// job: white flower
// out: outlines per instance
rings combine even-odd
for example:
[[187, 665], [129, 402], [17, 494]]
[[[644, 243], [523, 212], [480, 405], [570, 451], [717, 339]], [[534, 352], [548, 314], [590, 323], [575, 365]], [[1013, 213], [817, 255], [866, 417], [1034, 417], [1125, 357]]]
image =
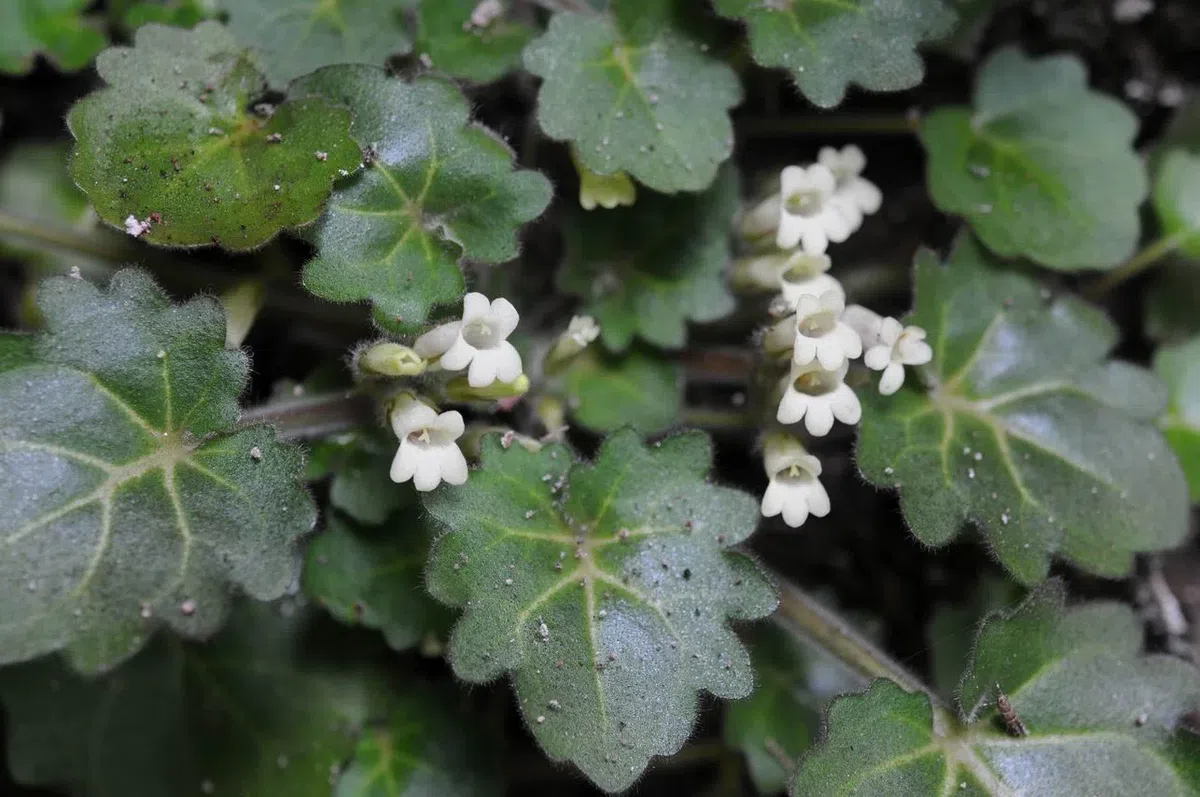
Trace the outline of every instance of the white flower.
[[764, 467], [770, 481], [761, 501], [761, 513], [765, 518], [781, 515], [785, 523], [793, 529], [804, 524], [810, 514], [817, 517], [824, 517], [830, 512], [830, 499], [819, 479], [822, 469], [820, 461], [808, 453], [794, 435], [772, 434], [764, 441]]
[[792, 249], [801, 243], [805, 251], [816, 254], [825, 253], [830, 241], [839, 242], [846, 240], [852, 230], [851, 224], [833, 198], [836, 186], [834, 174], [825, 165], [815, 164], [806, 169], [798, 166], [787, 166], [781, 173], [781, 199], [779, 223], [775, 242], [780, 249]]
[[774, 193], [763, 200], [751, 210], [743, 213], [738, 221], [738, 232], [747, 243], [757, 243], [768, 236], [772, 237], [776, 235], [781, 215], [781, 198], [779, 193]]
[[836, 186], [832, 202], [838, 207], [849, 224], [851, 231], [857, 230], [862, 224], [864, 216], [878, 212], [882, 202], [882, 194], [875, 185], [860, 175], [866, 164], [866, 159], [861, 149], [853, 145], [848, 145], [839, 152], [831, 147], [823, 147], [818, 154], [818, 162], [827, 167], [835, 178]]
[[598, 338], [600, 332], [600, 328], [592, 316], [573, 316], [563, 335], [564, 339], [569, 339], [580, 351]]
[[439, 413], [410, 394], [404, 394], [394, 402], [390, 415], [390, 422], [400, 444], [390, 470], [390, 479], [398, 484], [412, 479], [416, 490], [431, 491], [442, 481], [455, 485], [466, 483], [468, 472], [466, 460], [456, 441], [464, 432], [463, 418], [457, 410]]
[[843, 380], [850, 364], [846, 361], [839, 370], [831, 371], [823, 370], [817, 362], [804, 366], [793, 366], [789, 375], [785, 380], [786, 387], [777, 411], [777, 420], [782, 424], [792, 424], [804, 420], [807, 431], [814, 436], [824, 436], [831, 430], [835, 418], [847, 424], [855, 424], [861, 419], [861, 405], [855, 393]]
[[131, 214], [125, 219], [124, 224], [125, 231], [130, 235], [136, 238], [141, 236], [151, 229], [152, 224], [150, 219], [140, 220]]
[[864, 351], [878, 343], [882, 321], [882, 317], [873, 311], [861, 305], [854, 304], [846, 307], [842, 315], [841, 320], [853, 329], [860, 337]]
[[925, 340], [926, 334], [924, 328], [913, 326], [905, 327], [896, 319], [889, 317], [882, 320], [878, 342], [867, 350], [864, 361], [870, 369], [883, 371], [878, 389], [882, 395], [891, 395], [898, 391], [905, 381], [904, 365], [924, 365], [932, 360], [932, 349]]
[[844, 305], [845, 297], [844, 289], [837, 279], [825, 273], [831, 266], [831, 259], [826, 254], [810, 254], [798, 249], [789, 259], [787, 267], [779, 277], [779, 285], [785, 303], [795, 311], [801, 297], [805, 295], [818, 296], [831, 291], [839, 297]]
[[839, 320], [845, 308], [843, 297], [834, 291], [827, 291], [818, 297], [808, 294], [799, 296], [795, 317], [795, 337], [793, 351], [793, 361], [796, 366], [804, 366], [815, 361], [826, 371], [836, 370], [843, 365], [847, 358], [856, 358], [862, 354], [862, 345], [860, 337], [851, 327]]
[[506, 383], [515, 381], [522, 374], [522, 362], [519, 352], [506, 340], [518, 324], [519, 315], [515, 308], [507, 299], [499, 298], [491, 302], [482, 293], [468, 293], [464, 298], [463, 320], [442, 325], [419, 337], [413, 347], [418, 355], [426, 359], [440, 358], [440, 367], [451, 372], [469, 367], [468, 384], [476, 388], [485, 387], [498, 379]]

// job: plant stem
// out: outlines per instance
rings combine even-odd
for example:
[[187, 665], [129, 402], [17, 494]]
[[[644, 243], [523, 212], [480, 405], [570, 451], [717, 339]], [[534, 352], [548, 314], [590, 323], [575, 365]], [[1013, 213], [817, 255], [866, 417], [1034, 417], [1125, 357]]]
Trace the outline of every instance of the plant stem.
[[377, 422], [374, 399], [369, 395], [355, 389], [337, 392], [271, 402], [253, 407], [244, 412], [238, 425], [245, 426], [266, 423], [276, 427], [280, 439], [289, 440], [319, 438]]
[[921, 115], [914, 110], [903, 114], [816, 114], [801, 116], [773, 117], [753, 117], [736, 120], [736, 125], [741, 136], [749, 138], [784, 138], [796, 135], [810, 134], [829, 135], [910, 134], [918, 132]]
[[1149, 244], [1120, 266], [1099, 279], [1084, 292], [1093, 299], [1099, 299], [1118, 286], [1147, 269], [1172, 252], [1181, 244], [1185, 236], [1178, 233], [1174, 235], [1164, 236]]
[[886, 678], [892, 680], [908, 691], [925, 693], [937, 709], [945, 709], [939, 697], [919, 678], [889, 656], [834, 612], [827, 608], [806, 592], [777, 574], [776, 580], [780, 588], [780, 608], [774, 616], [775, 621], [786, 630], [804, 640], [814, 643], [844, 663], [853, 671], [869, 679]]
[[532, 4], [544, 8], [553, 12], [565, 12], [594, 13], [594, 9], [587, 4], [584, 0], [529, 0]]

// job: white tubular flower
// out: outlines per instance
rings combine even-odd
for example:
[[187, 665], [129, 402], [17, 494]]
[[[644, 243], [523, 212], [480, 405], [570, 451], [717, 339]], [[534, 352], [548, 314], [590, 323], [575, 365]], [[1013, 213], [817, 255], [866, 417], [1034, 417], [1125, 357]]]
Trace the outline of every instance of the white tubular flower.
[[833, 173], [825, 165], [815, 164], [808, 167], [788, 166], [781, 173], [781, 202], [776, 244], [780, 249], [794, 249], [799, 243], [807, 253], [820, 254], [825, 252], [830, 242], [843, 242], [853, 229], [837, 203], [833, 201], [836, 183]]
[[824, 518], [830, 511], [830, 499], [819, 479], [822, 469], [820, 461], [806, 451], [801, 443], [794, 436], [783, 434], [770, 434], [764, 442], [764, 467], [770, 481], [761, 501], [761, 514], [765, 517], [781, 516], [788, 526], [794, 528], [801, 527], [810, 515]]
[[864, 350], [868, 350], [879, 342], [879, 338], [882, 321], [882, 317], [873, 311], [861, 305], [854, 304], [846, 307], [841, 320], [849, 326], [859, 335]]
[[393, 482], [402, 483], [411, 479], [418, 491], [431, 491], [442, 481], [458, 486], [466, 482], [468, 475], [466, 460], [456, 441], [465, 433], [462, 415], [456, 411], [439, 413], [410, 394], [403, 394], [393, 403], [390, 413], [390, 422], [400, 444], [390, 469], [390, 477]]
[[845, 308], [843, 297], [834, 291], [827, 291], [818, 297], [810, 294], [801, 295], [798, 299], [795, 318], [795, 337], [793, 351], [793, 363], [797, 366], [805, 366], [816, 361], [823, 370], [831, 371], [840, 368], [848, 358], [856, 358], [862, 354], [862, 338], [849, 326], [840, 320]]
[[864, 361], [870, 369], [883, 371], [878, 389], [882, 395], [891, 395], [898, 391], [905, 381], [905, 365], [917, 366], [931, 362], [933, 353], [930, 345], [925, 341], [926, 333], [923, 328], [914, 326], [905, 327], [896, 319], [889, 317], [882, 320], [878, 342], [867, 350]]
[[860, 175], [866, 164], [866, 158], [860, 148], [854, 145], [847, 145], [840, 152], [831, 147], [825, 147], [820, 150], [818, 157], [819, 163], [827, 167], [834, 176], [836, 183], [833, 201], [850, 225], [850, 230], [855, 232], [861, 225], [865, 215], [875, 214], [881, 206], [883, 196], [878, 188]]
[[519, 323], [519, 313], [507, 299], [499, 298], [490, 302], [482, 293], [468, 293], [464, 298], [463, 320], [442, 325], [419, 337], [413, 347], [417, 354], [426, 359], [440, 358], [440, 367], [451, 372], [469, 367], [468, 384], [475, 388], [486, 387], [498, 379], [502, 382], [514, 382], [523, 371], [520, 354], [507, 339]]
[[831, 259], [826, 254], [811, 254], [800, 250], [793, 253], [788, 262], [788, 268], [779, 276], [779, 286], [786, 305], [795, 311], [801, 297], [805, 295], [818, 296], [831, 291], [845, 301], [845, 290], [837, 279], [825, 273], [831, 266]]
[[855, 392], [843, 381], [850, 363], [846, 362], [838, 369], [834, 371], [823, 370], [817, 362], [804, 366], [794, 366], [785, 381], [786, 387], [777, 411], [777, 420], [782, 424], [792, 424], [804, 420], [807, 431], [814, 436], [824, 436], [831, 430], [835, 419], [851, 425], [861, 420], [861, 406]]

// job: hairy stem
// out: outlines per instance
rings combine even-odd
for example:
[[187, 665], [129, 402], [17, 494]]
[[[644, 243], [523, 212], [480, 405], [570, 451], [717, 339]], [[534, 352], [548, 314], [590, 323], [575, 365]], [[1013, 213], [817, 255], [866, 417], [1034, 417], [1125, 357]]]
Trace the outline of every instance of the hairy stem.
[[271, 402], [253, 407], [244, 412], [239, 424], [245, 426], [260, 424], [270, 424], [276, 427], [279, 437], [286, 440], [309, 439], [332, 435], [376, 422], [377, 418], [374, 400], [371, 396], [357, 390], [342, 391]]
[[1099, 279], [1084, 291], [1088, 296], [1095, 299], [1101, 298], [1115, 288], [1149, 268], [1174, 251], [1182, 242], [1185, 236], [1181, 234], [1164, 236], [1149, 244], [1120, 266]]

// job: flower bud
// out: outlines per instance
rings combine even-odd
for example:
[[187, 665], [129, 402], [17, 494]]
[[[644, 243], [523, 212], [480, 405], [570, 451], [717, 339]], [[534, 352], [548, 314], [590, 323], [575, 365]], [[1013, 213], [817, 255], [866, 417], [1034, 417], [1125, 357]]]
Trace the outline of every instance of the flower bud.
[[359, 368], [365, 372], [376, 375], [392, 377], [413, 376], [423, 373], [429, 363], [411, 348], [394, 342], [382, 342], [368, 347], [359, 354], [357, 361]]
[[521, 397], [530, 389], [530, 382], [527, 375], [521, 374], [517, 379], [511, 382], [505, 382], [495, 381], [484, 387], [472, 387], [466, 377], [459, 377], [446, 384], [446, 395], [452, 402], [465, 403], [480, 401], [497, 401]]
[[547, 370], [551, 370], [555, 367], [563, 364], [583, 351], [599, 336], [600, 328], [591, 316], [575, 316], [570, 321], [567, 329], [559, 336], [547, 357], [546, 364]]

